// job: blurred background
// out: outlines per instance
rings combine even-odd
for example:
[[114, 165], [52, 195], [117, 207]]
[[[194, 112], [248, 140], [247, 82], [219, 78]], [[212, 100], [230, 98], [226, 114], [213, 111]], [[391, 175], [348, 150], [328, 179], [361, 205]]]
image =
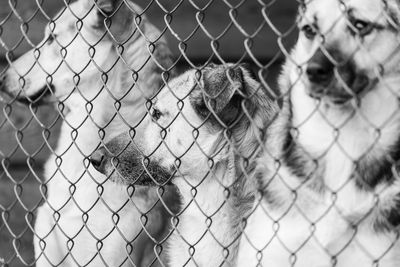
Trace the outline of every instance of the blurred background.
[[[180, 70], [203, 63], [210, 59], [217, 63], [225, 62], [235, 62], [241, 60], [251, 64], [253, 70], [259, 73], [265, 88], [271, 92], [276, 90], [276, 78], [286, 50], [290, 50], [297, 36], [295, 18], [298, 2], [291, 0], [159, 0], [138, 0], [134, 2], [144, 8], [144, 12], [157, 27], [164, 30], [171, 48], [179, 62], [176, 67]], [[49, 146], [54, 146], [58, 133], [61, 120], [54, 108], [50, 106], [32, 108], [0, 101], [0, 266], [31, 266], [33, 261], [32, 231], [29, 225], [33, 225], [35, 209], [41, 202], [42, 197], [39, 191], [39, 186], [42, 179], [42, 165], [50, 153]], [[70, 1], [66, 0], [0, 0], [0, 74], [8, 67], [8, 63], [40, 42], [43, 37], [44, 28], [48, 21], [47, 17], [52, 17]]]

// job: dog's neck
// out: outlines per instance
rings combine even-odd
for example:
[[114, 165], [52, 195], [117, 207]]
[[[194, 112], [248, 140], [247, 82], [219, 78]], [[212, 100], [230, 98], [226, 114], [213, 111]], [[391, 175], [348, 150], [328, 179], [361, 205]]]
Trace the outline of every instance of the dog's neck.
[[[169, 244], [169, 253], [172, 266], [235, 266], [237, 250], [242, 229], [242, 220], [251, 209], [252, 199], [250, 195], [246, 195], [243, 176], [236, 181], [235, 180], [239, 175], [235, 167], [235, 163], [226, 161], [217, 165], [204, 181], [194, 189], [190, 186], [181, 178], [174, 183], [178, 186], [182, 199], [182, 213], [172, 239]], [[193, 256], [193, 260], [190, 260], [190, 244], [195, 248]], [[227, 181], [234, 181], [235, 182], [229, 186], [222, 185]], [[188, 265], [184, 264], [190, 262]]]
[[[120, 60], [108, 74], [107, 86], [109, 91], [105, 89], [99, 72], [98, 79], [92, 79], [93, 84], [83, 84], [79, 86], [87, 91], [93, 90], [90, 101], [85, 100], [79, 92], [74, 92], [64, 101], [65, 109], [64, 120], [56, 150], [56, 155], [62, 155], [63, 162], [61, 168], [75, 171], [78, 179], [89, 166], [84, 165], [84, 159], [89, 156], [98, 147], [120, 133], [128, 130], [132, 127], [136, 127], [146, 113], [145, 100], [160, 88], [163, 83], [161, 76], [162, 70], [156, 65], [159, 63], [172, 65], [172, 58], [167, 49], [165, 54], [160, 54], [165, 47], [160, 47], [160, 51], [156, 50], [152, 56], [160, 60], [156, 64], [147, 51], [147, 40], [141, 35], [131, 43], [127, 43], [124, 55], [130, 59], [126, 61]], [[127, 97], [118, 102], [111, 93], [119, 90], [119, 94], [130, 90]], [[132, 70], [139, 71], [135, 82], [132, 77]], [[55, 156], [51, 156], [48, 164], [54, 165]], [[99, 174], [92, 169], [91, 173]], [[166, 45], [160, 41], [160, 46]], [[97, 93], [102, 87], [102, 91]]]
[[[103, 139], [104, 143], [113, 136], [110, 135], [119, 133], [130, 128], [121, 120], [121, 116], [127, 117], [127, 123], [134, 121], [138, 121], [145, 114], [144, 99], [140, 98], [134, 103], [117, 102], [104, 87], [101, 82], [97, 82], [89, 85], [95, 88], [104, 88], [96, 97], [90, 101], [85, 100], [79, 93], [73, 93], [65, 102], [68, 110], [63, 123], [62, 128], [59, 147], [64, 144], [66, 139], [71, 139], [71, 132], [75, 131], [78, 133], [75, 141], [78, 146], [83, 149], [83, 153], [89, 155]], [[121, 79], [121, 75], [116, 69], [106, 86], [109, 88], [121, 88], [122, 84]]]

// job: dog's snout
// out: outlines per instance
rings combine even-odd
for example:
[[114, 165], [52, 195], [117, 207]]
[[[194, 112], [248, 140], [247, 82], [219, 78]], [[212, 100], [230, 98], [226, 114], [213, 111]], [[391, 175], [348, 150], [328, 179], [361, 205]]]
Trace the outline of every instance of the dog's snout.
[[102, 173], [104, 173], [105, 169], [104, 170], [105, 165], [106, 155], [106, 149], [103, 147], [101, 147], [98, 149], [91, 155], [90, 160], [91, 163], [96, 170]]
[[306, 71], [307, 76], [311, 83], [322, 84], [327, 83], [331, 80], [334, 74], [334, 65], [324, 54], [321, 50], [318, 50], [313, 56], [308, 63], [308, 65]]
[[318, 64], [320, 63], [310, 63], [307, 68], [306, 72], [309, 79], [312, 83], [322, 83], [330, 81], [332, 77], [333, 72], [333, 68], [330, 68], [329, 66]]

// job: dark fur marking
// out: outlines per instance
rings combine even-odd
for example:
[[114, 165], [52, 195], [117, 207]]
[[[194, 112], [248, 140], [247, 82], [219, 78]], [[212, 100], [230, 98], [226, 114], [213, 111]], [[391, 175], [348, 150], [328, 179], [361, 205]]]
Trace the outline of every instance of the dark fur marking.
[[117, 181], [118, 180], [125, 184], [148, 185], [155, 185], [153, 186], [170, 184], [172, 178], [175, 174], [175, 170], [174, 166], [167, 168], [162, 167], [157, 161], [144, 157], [141, 151], [132, 140], [127, 143], [122, 140], [130, 140], [126, 133], [123, 133], [106, 144], [108, 150], [104, 150], [104, 161], [101, 172], [111, 177], [111, 180]]
[[316, 165], [314, 161], [310, 158], [302, 147], [294, 139], [290, 130], [290, 129], [294, 129], [292, 125], [292, 120], [293, 116], [292, 105], [290, 98], [284, 105], [289, 105], [288, 109], [289, 113], [288, 122], [287, 124], [284, 142], [282, 146], [282, 163], [290, 170], [292, 174], [304, 180], [310, 179], [317, 173], [321, 173], [324, 167]]
[[171, 170], [168, 170], [159, 165], [157, 161], [151, 160], [146, 164], [142, 162], [143, 158], [138, 157], [133, 161], [131, 156], [130, 158], [118, 157], [119, 162], [117, 165], [118, 172], [127, 183], [145, 186], [150, 186], [170, 184], [175, 172]]
[[257, 188], [259, 189], [259, 193], [262, 195], [262, 199], [268, 203], [268, 206], [272, 209], [276, 209], [282, 206], [282, 204], [286, 200], [282, 200], [278, 194], [268, 188], [273, 179], [279, 179], [279, 178], [275, 176], [271, 177], [270, 176], [267, 182], [265, 176], [266, 172], [264, 170], [260, 170], [255, 173], [255, 177], [257, 184]]
[[[221, 121], [229, 127], [243, 117], [242, 104], [247, 105], [248, 102], [244, 96], [245, 84], [243, 74], [240, 68], [232, 69], [228, 69], [231, 79], [237, 84], [231, 84], [231, 83], [226, 74], [227, 69], [222, 66], [218, 68], [215, 67], [211, 69], [209, 68], [204, 69], [202, 75], [203, 86], [196, 85], [189, 97], [191, 105], [202, 119], [208, 121], [215, 126], [222, 126], [220, 122]], [[239, 83], [241, 84], [240, 88], [235, 88]]]
[[391, 226], [396, 227], [398, 227], [400, 224], [400, 193], [399, 193], [396, 200], [395, 201], [395, 205], [389, 210], [387, 215], [386, 217]]
[[[357, 189], [364, 191], [373, 191], [379, 185], [383, 183], [391, 184], [395, 179], [394, 171], [400, 172], [396, 162], [400, 162], [400, 137], [391, 152], [386, 154], [382, 157], [377, 159], [372, 159], [364, 158], [355, 163], [355, 167], [353, 173], [353, 177]], [[295, 175], [300, 179], [309, 179], [316, 175], [323, 173], [324, 169], [320, 162], [320, 166], [315, 165], [313, 162], [302, 149], [300, 145], [295, 141], [290, 131], [290, 122], [293, 116], [290, 100], [289, 103], [289, 107], [290, 114], [287, 129], [285, 141], [282, 147], [283, 157], [283, 164]], [[392, 207], [385, 207], [380, 210], [378, 216], [374, 222], [374, 228], [376, 232], [391, 231], [400, 225], [400, 195], [399, 198]], [[311, 165], [315, 167], [310, 169]]]
[[307, 178], [307, 174], [304, 167], [306, 165], [307, 161], [299, 152], [299, 148], [298, 147], [299, 145], [294, 142], [292, 135], [288, 129], [286, 136], [285, 141], [282, 147], [283, 157], [283, 161], [285, 166], [288, 167], [291, 172], [291, 173], [300, 178], [305, 179]]
[[388, 207], [384, 207], [380, 210], [378, 212], [377, 217], [373, 224], [373, 227], [376, 232], [388, 232], [392, 231], [396, 229], [400, 226], [400, 193], [398, 193], [395, 197], [393, 206]]
[[46, 99], [47, 97], [52, 95], [55, 90], [54, 86], [50, 84], [49, 88], [46, 86], [44, 87], [36, 93], [30, 96], [24, 97], [26, 96], [19, 96], [17, 99], [17, 101], [24, 104], [29, 105], [31, 104], [35, 106], [40, 105], [46, 102]]
[[[400, 162], [400, 137], [394, 146], [394, 150], [380, 158], [371, 160], [366, 158], [361, 159], [360, 161], [355, 163], [355, 167], [353, 175], [357, 189], [364, 191], [373, 191], [379, 184], [386, 183], [391, 184], [395, 178], [393, 171], [399, 171], [398, 167], [393, 165], [393, 162]], [[290, 124], [288, 123], [285, 141], [282, 147], [283, 157], [283, 164], [295, 175], [300, 179], [309, 179], [318, 174], [322, 173], [324, 170], [323, 166], [316, 166], [313, 162], [302, 149], [300, 145], [294, 140], [292, 135], [290, 132]], [[399, 198], [392, 207], [383, 208], [379, 213], [378, 217], [374, 223], [374, 228], [377, 232], [388, 231], [392, 230], [400, 225], [400, 195]], [[292, 119], [293, 114], [291, 108], [291, 104], [289, 101], [290, 109], [290, 116], [288, 120], [290, 122]], [[309, 168], [314, 165], [314, 168]]]
[[[372, 161], [366, 160], [362, 160], [357, 163], [354, 172], [356, 186], [361, 190], [370, 191], [374, 190], [375, 187], [382, 183], [393, 183], [394, 177], [392, 171], [392, 162], [388, 159], [377, 159]], [[397, 159], [400, 159], [400, 155], [396, 155]], [[398, 152], [395, 153], [398, 154]]]

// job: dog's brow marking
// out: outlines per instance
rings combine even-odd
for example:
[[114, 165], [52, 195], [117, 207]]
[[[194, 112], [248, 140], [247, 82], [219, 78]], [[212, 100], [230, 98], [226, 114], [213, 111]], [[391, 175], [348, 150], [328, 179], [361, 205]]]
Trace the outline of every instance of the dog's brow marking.
[[[384, 30], [386, 29], [392, 31], [397, 31], [396, 27], [395, 27], [387, 20], [385, 20], [386, 24], [384, 24], [380, 23], [375, 20], [372, 20], [372, 21], [368, 18], [364, 16], [360, 15], [359, 16], [355, 15], [356, 11], [354, 8], [350, 7], [347, 12], [347, 20], [350, 22], [357, 20], [364, 20], [369, 22], [374, 29], [380, 31], [380, 30]], [[385, 12], [387, 12], [391, 20], [396, 21], [397, 19], [396, 20], [394, 13], [392, 14], [389, 13], [389, 10]], [[391, 15], [394, 16], [392, 19]]]

